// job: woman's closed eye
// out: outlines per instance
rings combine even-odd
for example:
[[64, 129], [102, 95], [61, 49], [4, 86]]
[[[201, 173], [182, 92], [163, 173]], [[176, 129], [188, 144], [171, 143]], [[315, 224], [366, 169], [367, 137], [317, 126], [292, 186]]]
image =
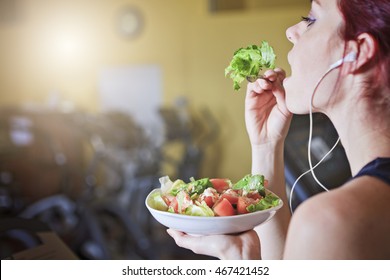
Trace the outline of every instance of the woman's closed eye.
[[307, 23], [307, 27], [311, 26], [316, 20], [316, 19], [310, 17], [304, 16], [301, 17], [302, 21], [303, 21]]

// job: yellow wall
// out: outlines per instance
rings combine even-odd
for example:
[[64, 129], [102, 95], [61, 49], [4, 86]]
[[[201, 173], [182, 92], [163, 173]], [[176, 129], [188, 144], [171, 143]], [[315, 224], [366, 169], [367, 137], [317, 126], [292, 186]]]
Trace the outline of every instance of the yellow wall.
[[[244, 126], [243, 111], [244, 90], [238, 93], [233, 92], [231, 80], [224, 78], [224, 70], [236, 48], [266, 40], [274, 47], [278, 57], [277, 64], [288, 70], [286, 55], [291, 46], [285, 38], [285, 29], [307, 13], [308, 7], [299, 6], [267, 10], [258, 9], [244, 12], [226, 12], [218, 14], [207, 13], [207, 0], [149, 0], [145, 1], [125, 0], [104, 1], [86, 0], [20, 0], [18, 19], [13, 22], [0, 23], [0, 104], [3, 106], [28, 102], [44, 102], [52, 90], [60, 91], [63, 98], [72, 102], [79, 108], [93, 111], [99, 109], [97, 85], [100, 70], [105, 67], [135, 64], [159, 64], [163, 72], [163, 86], [164, 102], [170, 105], [179, 94], [188, 97], [194, 109], [205, 105], [209, 106], [220, 122], [222, 134], [217, 144], [207, 150], [206, 159], [219, 159], [220, 166], [204, 166], [204, 175], [226, 177], [237, 179], [250, 171], [250, 161], [248, 141]], [[115, 30], [115, 17], [120, 9], [127, 5], [135, 5], [142, 11], [145, 21], [144, 30], [140, 37], [133, 40], [127, 40], [119, 36]], [[80, 42], [79, 49], [71, 56], [61, 55], [55, 44], [69, 36]]]

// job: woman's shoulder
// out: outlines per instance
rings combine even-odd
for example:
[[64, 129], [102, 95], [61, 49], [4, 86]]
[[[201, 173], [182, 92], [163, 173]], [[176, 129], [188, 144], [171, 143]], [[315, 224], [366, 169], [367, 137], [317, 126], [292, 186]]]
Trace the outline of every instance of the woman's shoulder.
[[390, 185], [377, 178], [369, 176], [362, 176], [349, 181], [342, 186], [331, 191], [322, 193], [313, 197], [303, 204], [302, 210], [310, 211], [320, 207], [328, 210], [325, 212], [321, 211], [319, 214], [331, 213], [332, 220], [335, 220], [335, 213], [337, 217], [344, 218], [344, 214], [350, 216], [352, 210], [356, 214], [353, 216], [357, 218], [357, 214], [370, 216], [372, 214], [382, 210], [390, 209]]
[[[314, 196], [303, 203], [299, 206], [293, 216], [289, 230], [286, 247], [286, 258], [300, 258], [354, 259], [361, 258], [390, 258], [390, 242], [388, 238], [390, 234], [390, 186], [382, 181], [372, 177], [363, 176], [350, 181], [340, 188]], [[305, 248], [299, 251], [298, 247]]]

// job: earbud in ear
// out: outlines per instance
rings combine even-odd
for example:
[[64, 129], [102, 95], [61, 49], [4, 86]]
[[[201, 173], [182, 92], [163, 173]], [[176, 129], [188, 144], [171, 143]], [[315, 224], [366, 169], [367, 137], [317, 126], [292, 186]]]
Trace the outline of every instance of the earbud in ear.
[[343, 59], [343, 62], [351, 62], [355, 61], [357, 56], [356, 52], [352, 52], [348, 53]]
[[343, 58], [339, 60], [332, 64], [329, 68], [329, 70], [336, 68], [340, 66], [345, 62], [351, 62], [355, 61], [357, 56], [356, 52], [350, 52]]

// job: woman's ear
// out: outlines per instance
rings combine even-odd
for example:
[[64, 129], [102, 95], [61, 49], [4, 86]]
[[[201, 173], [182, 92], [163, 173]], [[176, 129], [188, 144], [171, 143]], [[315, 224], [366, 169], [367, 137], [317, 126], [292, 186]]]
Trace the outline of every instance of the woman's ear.
[[356, 40], [348, 42], [347, 52], [356, 52], [356, 60], [350, 63], [345, 63], [343, 66], [343, 74], [358, 73], [364, 71], [374, 60], [375, 53], [377, 48], [376, 40], [370, 34], [366, 33], [361, 33]]
[[358, 47], [357, 65], [357, 70], [363, 68], [372, 62], [373, 62], [375, 54], [377, 50], [377, 43], [375, 39], [370, 34], [366, 33], [363, 33], [359, 35], [357, 39]]

